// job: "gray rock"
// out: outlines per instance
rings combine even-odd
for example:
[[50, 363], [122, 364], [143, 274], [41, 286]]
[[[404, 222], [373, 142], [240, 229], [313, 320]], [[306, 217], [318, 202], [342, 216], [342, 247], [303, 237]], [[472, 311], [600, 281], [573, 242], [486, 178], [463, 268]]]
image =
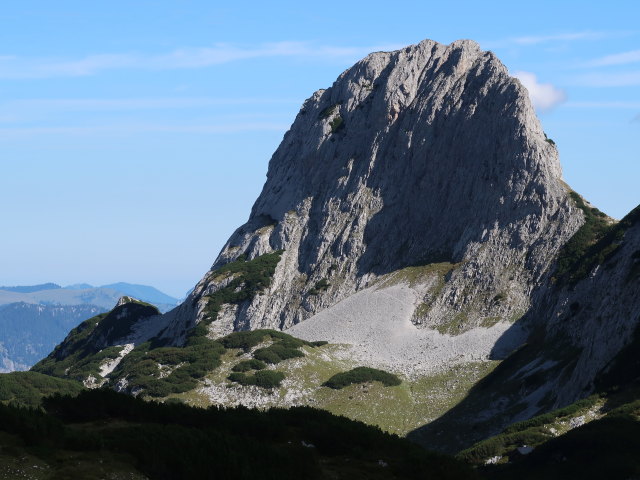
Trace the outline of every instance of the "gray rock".
[[[554, 394], [554, 406], [564, 406], [593, 392], [599, 376], [605, 378], [620, 352], [633, 341], [640, 329], [640, 219], [626, 231], [616, 250], [607, 260], [593, 268], [587, 277], [573, 285], [543, 290], [531, 316], [544, 325], [548, 342], [563, 345], [566, 353], [564, 362], [559, 365], [557, 374], [547, 379]], [[541, 356], [558, 356], [558, 352], [542, 352]]]
[[[251, 258], [279, 249], [285, 249], [269, 291], [219, 319], [215, 331], [262, 328], [289, 328], [405, 267], [443, 262], [452, 264], [444, 285], [427, 278], [422, 294], [425, 305], [414, 313], [413, 322], [421, 327], [444, 328], [453, 323], [461, 333], [490, 320], [515, 320], [529, 308], [531, 291], [543, 281], [561, 245], [574, 233], [584, 219], [568, 198], [555, 147], [547, 142], [525, 90], [492, 53], [482, 51], [476, 43], [466, 40], [443, 45], [428, 40], [398, 51], [373, 53], [343, 73], [329, 89], [317, 91], [306, 101], [271, 160], [264, 189], [253, 206], [249, 220], [232, 235], [212, 267], [212, 271], [244, 253]], [[219, 288], [211, 272], [201, 280], [171, 323], [187, 321], [189, 327], [202, 319], [206, 295]], [[307, 293], [322, 278], [331, 285], [314, 296]], [[184, 323], [167, 329], [170, 335], [185, 328]]]

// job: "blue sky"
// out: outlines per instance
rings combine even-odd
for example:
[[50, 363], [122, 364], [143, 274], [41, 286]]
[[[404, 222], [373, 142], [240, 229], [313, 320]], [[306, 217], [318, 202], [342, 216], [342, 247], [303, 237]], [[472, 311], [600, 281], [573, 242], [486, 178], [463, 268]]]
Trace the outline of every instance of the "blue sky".
[[398, 48], [428, 38], [444, 43], [468, 37], [496, 53], [514, 75], [518, 75], [529, 88], [547, 135], [557, 141], [566, 182], [601, 209], [618, 219], [640, 202], [640, 3], [635, 1], [587, 2], [429, 2], [305, 2], [113, 1], [107, 2], [26, 0], [3, 3], [0, 13], [0, 193], [4, 224], [0, 245], [0, 284], [11, 285], [47, 282], [104, 284], [119, 281], [149, 284], [180, 297], [207, 271], [231, 232], [245, 221], [265, 179], [268, 161], [302, 103], [313, 91], [329, 86], [342, 71], [371, 51]]

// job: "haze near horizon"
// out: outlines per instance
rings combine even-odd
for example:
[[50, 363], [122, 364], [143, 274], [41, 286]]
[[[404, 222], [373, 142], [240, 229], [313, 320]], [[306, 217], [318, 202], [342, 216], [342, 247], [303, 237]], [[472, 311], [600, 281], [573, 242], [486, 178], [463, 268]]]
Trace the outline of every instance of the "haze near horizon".
[[396, 49], [428, 38], [443, 43], [469, 37], [494, 53], [527, 86], [547, 135], [557, 143], [566, 181], [599, 208], [618, 219], [638, 204], [640, 101], [640, 32], [636, 25], [640, 7], [634, 2], [589, 6], [538, 2], [535, 7], [504, 2], [460, 2], [454, 11], [443, 4], [406, 3], [392, 16], [387, 2], [327, 2], [312, 10], [293, 2], [214, 7], [209, 1], [111, 3], [99, 6], [77, 1], [57, 3], [29, 1], [4, 6], [0, 61], [0, 139], [4, 147], [0, 193], [8, 221], [3, 240], [1, 285], [90, 283], [100, 285], [121, 281], [150, 285], [179, 298], [204, 275], [230, 234], [245, 221], [264, 181], [268, 161], [303, 103], [316, 89], [329, 87], [340, 73], [371, 51]]

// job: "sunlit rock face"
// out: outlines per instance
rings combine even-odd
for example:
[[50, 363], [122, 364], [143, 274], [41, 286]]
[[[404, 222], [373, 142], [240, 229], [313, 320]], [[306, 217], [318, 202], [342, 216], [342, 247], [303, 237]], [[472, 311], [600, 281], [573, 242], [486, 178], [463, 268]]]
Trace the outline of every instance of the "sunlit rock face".
[[218, 316], [214, 330], [220, 334], [234, 330], [264, 327], [288, 328], [408, 266], [441, 265], [413, 281], [418, 297], [412, 323], [458, 334], [483, 324], [515, 320], [528, 309], [532, 290], [545, 278], [560, 246], [572, 235], [584, 220], [568, 198], [555, 147], [547, 142], [526, 91], [491, 52], [482, 51], [476, 43], [465, 40], [446, 45], [427, 40], [398, 51], [372, 53], [343, 73], [329, 89], [316, 91], [305, 103], [270, 161], [267, 180], [247, 222], [232, 235], [209, 272], [198, 285], [165, 334], [175, 335], [201, 318], [208, 294], [219, 288], [214, 270], [246, 253], [249, 259], [281, 248], [284, 252], [268, 291]]

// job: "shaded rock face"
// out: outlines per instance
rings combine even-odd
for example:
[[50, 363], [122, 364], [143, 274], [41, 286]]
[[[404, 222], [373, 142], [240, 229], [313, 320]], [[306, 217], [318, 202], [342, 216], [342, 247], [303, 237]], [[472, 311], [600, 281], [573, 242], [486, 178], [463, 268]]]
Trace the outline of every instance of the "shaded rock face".
[[[541, 356], [556, 359], [555, 374], [549, 375], [548, 385], [539, 386], [553, 392], [554, 406], [563, 406], [593, 392], [625, 384], [640, 376], [637, 363], [637, 355], [640, 348], [640, 205], [621, 222], [631, 224], [619, 241], [613, 242], [618, 246], [605, 261], [591, 270], [587, 277], [569, 287], [551, 289], [532, 311], [532, 316], [546, 328], [546, 340], [564, 346], [566, 353], [541, 351]], [[634, 352], [621, 356], [629, 346], [635, 348]]]
[[[559, 248], [583, 222], [582, 215], [568, 200], [555, 147], [547, 143], [524, 88], [491, 53], [482, 51], [473, 41], [459, 41], [446, 46], [428, 40], [398, 51], [373, 53], [343, 73], [330, 89], [318, 91], [306, 101], [269, 164], [267, 180], [246, 224], [233, 233], [213, 266], [213, 270], [245, 253], [251, 258], [279, 249], [285, 250], [268, 292], [218, 318], [216, 332], [265, 327], [288, 328], [397, 270], [409, 266], [445, 262], [452, 264], [443, 288], [424, 290], [425, 306], [414, 315], [414, 323], [426, 326], [442, 326], [458, 318], [459, 329], [472, 328], [488, 318], [515, 319], [528, 309], [531, 289], [542, 281]], [[219, 288], [211, 272], [204, 277], [183, 307], [169, 316], [200, 320], [207, 295]], [[171, 320], [164, 335], [174, 335], [184, 328]], [[309, 296], [308, 292], [322, 279], [331, 285]]]
[[610, 252], [588, 271], [587, 275], [570, 284], [546, 282], [532, 294], [532, 307], [521, 321], [511, 328], [515, 329], [524, 322], [532, 331], [525, 346], [513, 353], [469, 392], [465, 399], [437, 420], [414, 431], [408, 436], [419, 442], [438, 448], [444, 436], [451, 436], [448, 447], [452, 452], [468, 447], [477, 441], [499, 433], [508, 425], [572, 403], [593, 393], [604, 393], [637, 385], [640, 374], [640, 205], [612, 229], [624, 226], [624, 235], [618, 236], [601, 250]]

